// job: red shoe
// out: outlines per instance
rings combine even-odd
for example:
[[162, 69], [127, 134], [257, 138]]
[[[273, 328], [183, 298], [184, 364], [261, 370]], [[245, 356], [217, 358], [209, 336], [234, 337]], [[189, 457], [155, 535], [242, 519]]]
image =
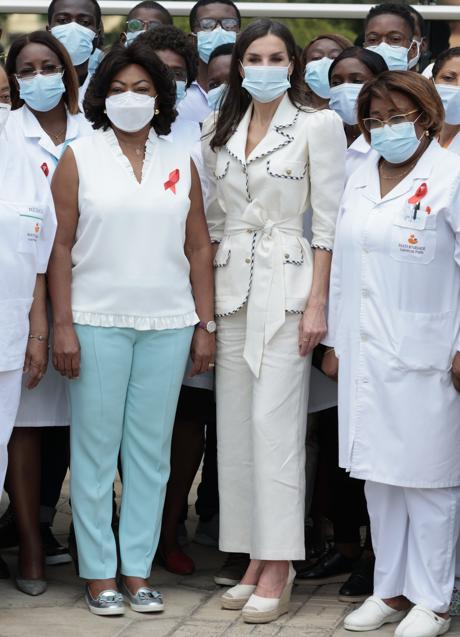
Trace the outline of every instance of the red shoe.
[[179, 548], [176, 548], [166, 552], [163, 549], [159, 549], [159, 557], [161, 565], [168, 571], [180, 575], [190, 575], [194, 573], [195, 569], [195, 565], [192, 559]]

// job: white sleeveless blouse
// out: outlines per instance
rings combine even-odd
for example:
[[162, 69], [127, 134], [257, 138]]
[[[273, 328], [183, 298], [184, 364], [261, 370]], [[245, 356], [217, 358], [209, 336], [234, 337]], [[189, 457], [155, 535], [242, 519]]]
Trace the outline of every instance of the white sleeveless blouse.
[[107, 327], [127, 327], [139, 330], [157, 330], [187, 327], [198, 323], [190, 281], [189, 263], [184, 252], [186, 221], [190, 206], [189, 196], [191, 184], [190, 155], [173, 142], [165, 138], [159, 138], [152, 128], [147, 142], [141, 184], [136, 180], [131, 164], [122, 151], [111, 128], [70, 143], [76, 160], [79, 178], [79, 220], [72, 255], [72, 308], [74, 323]]

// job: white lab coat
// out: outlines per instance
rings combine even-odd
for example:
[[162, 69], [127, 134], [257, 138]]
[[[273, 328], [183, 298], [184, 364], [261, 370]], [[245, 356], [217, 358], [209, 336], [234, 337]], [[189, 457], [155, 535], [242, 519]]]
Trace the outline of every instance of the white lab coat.
[[[7, 125], [7, 134], [21, 137], [25, 143], [27, 154], [37, 170], [41, 170], [46, 175], [49, 185], [58, 162], [67, 145], [75, 139], [94, 132], [91, 126], [81, 113], [67, 116], [67, 128], [65, 142], [57, 147], [40, 125], [34, 114], [25, 105], [11, 113]], [[50, 365], [45, 376], [38, 387], [31, 392], [24, 388], [25, 378], [23, 382], [23, 390], [15, 426], [37, 427], [52, 426], [65, 426], [70, 424], [70, 418], [67, 394], [66, 380]]]
[[370, 157], [378, 158], [378, 153], [374, 150], [373, 150], [362, 134], [349, 146], [347, 150], [346, 161], [346, 177], [347, 181], [355, 171], [359, 169], [366, 160]]
[[0, 138], [0, 372], [19, 369], [23, 366], [29, 328], [28, 314], [32, 303], [37, 274], [46, 272], [48, 261], [56, 230], [56, 221], [52, 199], [46, 179], [38, 168], [34, 168], [27, 156], [25, 146], [19, 139], [8, 140], [3, 134]]
[[[373, 156], [349, 181], [341, 203], [332, 266], [328, 344], [335, 346], [339, 362], [339, 414], [340, 466], [350, 470], [352, 477], [404, 487], [425, 488], [440, 488], [460, 485], [460, 464], [457, 459], [460, 446], [460, 396], [452, 385], [450, 370], [452, 360], [460, 345], [460, 167], [458, 158], [433, 141], [410, 174], [382, 199], [380, 193], [377, 159]], [[427, 185], [427, 194], [422, 200], [417, 219], [413, 221], [413, 206], [407, 202], [423, 182]]]

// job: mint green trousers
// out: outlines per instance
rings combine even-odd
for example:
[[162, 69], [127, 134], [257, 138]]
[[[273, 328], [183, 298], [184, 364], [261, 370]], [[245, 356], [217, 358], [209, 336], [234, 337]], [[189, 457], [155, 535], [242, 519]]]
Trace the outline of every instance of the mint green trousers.
[[117, 570], [117, 555], [115, 539], [112, 530], [112, 487], [116, 474], [119, 453], [121, 457], [123, 484], [119, 530], [121, 573], [127, 576], [148, 577], [158, 544], [166, 486], [169, 475], [171, 438], [177, 403], [191, 342], [193, 327], [159, 331], [139, 331], [129, 328], [112, 328], [75, 325], [81, 348], [81, 367], [80, 378], [69, 382], [71, 409], [71, 498], [81, 577], [87, 579], [103, 579], [115, 577]]

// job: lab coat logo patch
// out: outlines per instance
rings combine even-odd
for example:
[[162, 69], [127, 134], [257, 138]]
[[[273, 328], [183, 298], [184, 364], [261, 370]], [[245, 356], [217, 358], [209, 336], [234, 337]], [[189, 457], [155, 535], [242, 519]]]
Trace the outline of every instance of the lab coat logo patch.
[[414, 234], [411, 234], [408, 239], [408, 243], [411, 245], [416, 245], [418, 242], [418, 240]]

